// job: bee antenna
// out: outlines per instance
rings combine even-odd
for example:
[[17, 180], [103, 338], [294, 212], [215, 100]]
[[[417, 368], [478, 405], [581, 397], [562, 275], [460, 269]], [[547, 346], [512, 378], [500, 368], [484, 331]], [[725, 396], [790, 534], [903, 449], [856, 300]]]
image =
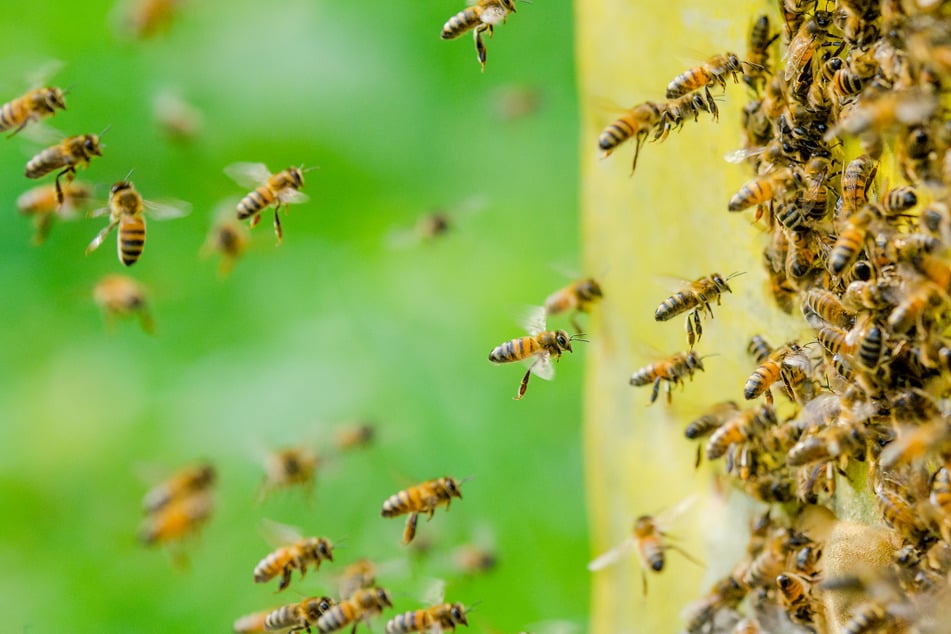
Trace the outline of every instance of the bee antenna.
[[320, 169], [320, 166], [316, 165], [305, 168], [303, 164], [301, 164], [300, 168], [299, 168], [302, 173], [306, 173], [315, 170]]
[[704, 359], [711, 357], [720, 356], [720, 353], [710, 353], [700, 357], [701, 360]]
[[135, 168], [134, 167], [130, 169], [130, 170], [124, 179], [123, 178], [124, 182], [128, 182], [130, 178], [134, 172]]
[[99, 134], [98, 136], [101, 137], [111, 129], [111, 124], [108, 124]]
[[577, 334], [570, 336], [569, 339], [571, 341], [579, 341], [588, 343], [591, 341], [585, 338], [586, 333], [577, 333]]
[[77, 82], [74, 82], [68, 86], [64, 89], [62, 89], [62, 92], [64, 96], [69, 94], [75, 86]]
[[465, 606], [465, 610], [467, 614], [475, 610], [475, 608], [483, 602], [481, 599], [476, 601], [468, 606]]
[[739, 276], [746, 274], [746, 271], [737, 271], [728, 275], [725, 279], [728, 280], [732, 279]]
[[466, 482], [475, 478], [476, 477], [473, 473], [473, 475], [469, 475], [459, 480], [458, 483], [460, 485], [465, 482]]

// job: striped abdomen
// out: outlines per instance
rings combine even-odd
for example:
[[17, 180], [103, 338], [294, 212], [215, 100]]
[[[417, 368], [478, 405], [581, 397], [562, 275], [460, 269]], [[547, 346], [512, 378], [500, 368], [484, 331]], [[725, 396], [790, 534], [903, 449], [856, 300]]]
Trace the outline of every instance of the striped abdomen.
[[600, 149], [609, 153], [625, 141], [635, 135], [638, 130], [637, 123], [631, 115], [625, 115], [616, 120], [604, 129], [600, 135], [598, 143]]
[[481, 22], [480, 13], [480, 9], [476, 7], [469, 7], [464, 10], [451, 17], [445, 24], [440, 35], [442, 39], [453, 39], [458, 37], [476, 26]]
[[688, 70], [675, 78], [667, 85], [666, 98], [671, 99], [684, 95], [692, 91], [703, 87], [712, 81], [715, 77], [705, 65], [701, 65]]
[[552, 294], [545, 300], [544, 307], [547, 315], [555, 315], [577, 307], [581, 299], [581, 295], [572, 291], [572, 289], [562, 289]]
[[265, 619], [264, 626], [266, 630], [279, 630], [298, 625], [302, 626], [307, 624], [301, 613], [299, 604], [289, 604], [275, 610], [268, 615]]
[[833, 247], [828, 258], [829, 271], [835, 275], [839, 275], [855, 261], [863, 248], [867, 233], [867, 227], [852, 225], [842, 232]]
[[261, 583], [268, 581], [281, 572], [287, 566], [294, 567], [294, 558], [291, 547], [282, 547], [272, 552], [258, 563], [254, 570], [254, 582]]
[[660, 304], [655, 312], [655, 320], [660, 321], [666, 321], [682, 313], [699, 305], [700, 302], [699, 297], [696, 293], [688, 290], [680, 291], [669, 297]]
[[935, 473], [931, 487], [930, 500], [931, 504], [940, 509], [943, 514], [947, 515], [951, 515], [951, 475], [946, 467], [942, 467]]
[[0, 131], [21, 127], [30, 115], [30, 110], [28, 105], [29, 93], [27, 95], [13, 100], [3, 105], [0, 109]]
[[757, 368], [747, 381], [744, 387], [744, 396], [748, 401], [761, 395], [774, 383], [780, 379], [781, 369], [780, 363], [774, 360], [768, 360]]
[[274, 203], [277, 198], [273, 189], [267, 184], [259, 187], [245, 196], [237, 205], [237, 216], [239, 220], [246, 219], [260, 212], [268, 206]]
[[144, 217], [140, 214], [134, 215], [123, 215], [120, 221], [118, 233], [118, 253], [120, 261], [127, 266], [132, 266], [140, 257], [145, 247], [146, 226]]
[[881, 328], [877, 326], [872, 326], [868, 331], [860, 343], [858, 348], [857, 359], [860, 365], [867, 370], [873, 370], [877, 368], [882, 357], [884, 346], [884, 336]]
[[233, 622], [233, 631], [237, 634], [251, 634], [265, 631], [267, 618], [272, 613], [268, 611], [262, 611], [242, 616]]
[[393, 517], [407, 513], [428, 510], [423, 498], [420, 487], [414, 487], [400, 491], [393, 495], [384, 502], [381, 513], [383, 517]]
[[318, 631], [322, 634], [324, 634], [344, 628], [358, 618], [359, 614], [359, 609], [352, 598], [335, 606], [320, 616], [317, 622]]
[[431, 630], [436, 623], [429, 610], [424, 609], [414, 611], [406, 612], [395, 617], [386, 624], [385, 630], [386, 634], [404, 634], [412, 632], [419, 632]]
[[26, 164], [25, 175], [28, 178], [39, 178], [59, 168], [68, 166], [74, 163], [62, 145], [57, 145], [48, 148], [36, 155]]
[[630, 385], [639, 386], [647, 385], [654, 382], [658, 378], [662, 378], [666, 373], [662, 364], [655, 363], [644, 367], [634, 373], [630, 380]]
[[504, 363], [517, 361], [525, 359], [537, 353], [542, 350], [542, 346], [538, 343], [535, 337], [527, 336], [508, 341], [499, 345], [490, 352], [489, 361], [496, 363]]
[[773, 197], [775, 190], [773, 182], [769, 176], [761, 176], [753, 179], [744, 184], [741, 188], [730, 200], [728, 209], [731, 211], [740, 211], [755, 205], [763, 203], [769, 200]]

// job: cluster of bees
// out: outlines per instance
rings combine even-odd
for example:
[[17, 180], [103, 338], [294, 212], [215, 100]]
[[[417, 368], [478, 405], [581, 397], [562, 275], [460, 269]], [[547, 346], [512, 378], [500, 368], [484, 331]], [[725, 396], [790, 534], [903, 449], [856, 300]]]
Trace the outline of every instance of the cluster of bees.
[[[598, 144], [607, 155], [629, 138], [635, 141], [635, 160], [644, 141], [659, 140], [702, 111], [718, 116], [712, 91], [743, 80], [752, 99], [742, 108], [743, 146], [726, 160], [749, 165], [755, 174], [726, 204], [731, 213], [755, 208], [755, 220], [766, 234], [763, 262], [769, 294], [783, 313], [801, 313], [809, 333], [797, 341], [771, 342], [761, 334], [750, 337], [751, 373], [743, 388], [744, 407], [736, 399], [715, 403], [685, 427], [685, 437], [697, 443], [697, 461], [724, 459], [727, 480], [770, 509], [753, 521], [745, 557], [686, 612], [686, 632], [835, 631], [846, 633], [947, 631], [943, 622], [951, 563], [951, 431], [948, 402], [951, 347], [944, 334], [951, 316], [951, 197], [951, 126], [943, 103], [944, 85], [951, 77], [951, 16], [947, 3], [906, 0], [839, 0], [825, 4], [810, 0], [779, 0], [780, 29], [764, 14], [752, 23], [745, 60], [732, 52], [716, 56], [670, 81], [665, 101], [640, 103], [604, 130]], [[653, 385], [652, 403], [663, 381], [669, 390], [704, 367], [693, 347], [712, 302], [729, 290], [726, 277], [714, 273], [689, 284], [659, 305], [654, 317], [661, 322], [686, 312], [689, 350], [641, 369], [630, 378], [633, 385]], [[873, 555], [844, 563], [824, 560], [824, 534], [811, 519], [844, 508], [836, 499], [836, 487], [856, 489], [874, 503], [873, 515], [887, 528], [878, 563]], [[594, 570], [613, 562], [621, 553], [638, 548], [644, 570], [661, 571], [664, 551], [673, 548], [659, 520], [643, 515], [628, 541], [591, 563]], [[854, 517], [831, 518], [832, 525], [847, 524]], [[875, 550], [875, 539], [861, 545]]]

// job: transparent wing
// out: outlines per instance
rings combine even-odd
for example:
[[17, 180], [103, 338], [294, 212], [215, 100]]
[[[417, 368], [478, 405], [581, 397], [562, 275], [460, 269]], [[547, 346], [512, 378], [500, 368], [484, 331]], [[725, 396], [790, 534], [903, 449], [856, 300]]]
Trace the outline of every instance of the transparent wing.
[[263, 538], [272, 546], [277, 547], [293, 543], [302, 539], [302, 531], [297, 527], [280, 523], [265, 518], [261, 520], [260, 531]]
[[629, 537], [610, 550], [596, 558], [587, 565], [589, 571], [598, 571], [614, 564], [633, 553], [636, 549], [636, 541], [631, 537]]
[[524, 328], [532, 335], [536, 335], [546, 330], [546, 312], [544, 306], [531, 306], [526, 311], [521, 322]]
[[551, 360], [551, 355], [547, 352], [525, 361], [530, 366], [531, 372], [540, 378], [546, 380], [553, 380], [555, 373], [554, 365]]
[[62, 69], [65, 64], [62, 60], [57, 60], [53, 59], [45, 62], [26, 74], [27, 85], [32, 89], [43, 87], [47, 84], [47, 81]]
[[105, 216], [109, 214], [111, 210], [109, 206], [105, 206], [90, 210], [87, 213], [87, 217], [92, 218]]
[[393, 250], [402, 250], [412, 248], [419, 244], [422, 240], [420, 233], [413, 228], [401, 227], [393, 227], [385, 234], [383, 242], [386, 248]]
[[95, 250], [98, 249], [105, 240], [109, 234], [117, 225], [117, 223], [110, 223], [105, 228], [100, 231], [87, 247], [85, 253], [88, 255]]
[[690, 495], [683, 499], [673, 507], [663, 512], [656, 517], [656, 521], [662, 530], [686, 511], [697, 502], [697, 495]]
[[263, 184], [270, 178], [271, 174], [266, 165], [262, 163], [239, 162], [230, 165], [224, 168], [224, 173], [237, 183], [243, 187], [255, 188]]
[[285, 204], [296, 204], [303, 203], [309, 200], [309, 196], [306, 194], [292, 188], [286, 188], [278, 194], [278, 198]]
[[765, 147], [761, 146], [760, 147], [742, 148], [729, 152], [723, 157], [728, 163], [737, 164], [741, 163], [751, 156], [755, 156], [761, 154], [765, 151]]
[[149, 218], [155, 220], [164, 220], [182, 217], [189, 214], [192, 208], [191, 204], [186, 201], [176, 200], [168, 200], [158, 201], [144, 200], [144, 205], [148, 212]]
[[445, 598], [446, 582], [444, 579], [431, 579], [424, 587], [421, 596], [422, 601], [427, 606], [437, 605], [443, 603]]

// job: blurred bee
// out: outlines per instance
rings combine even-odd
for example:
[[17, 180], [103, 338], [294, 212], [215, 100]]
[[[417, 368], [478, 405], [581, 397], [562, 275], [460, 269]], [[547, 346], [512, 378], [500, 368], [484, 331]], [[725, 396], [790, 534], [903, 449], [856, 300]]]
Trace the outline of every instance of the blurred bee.
[[335, 431], [335, 445], [338, 450], [343, 451], [356, 449], [366, 447], [372, 443], [376, 435], [376, 429], [375, 425], [369, 422], [360, 422], [342, 426]]
[[655, 321], [666, 321], [689, 310], [686, 322], [686, 328], [688, 344], [692, 349], [695, 342], [699, 340], [702, 335], [702, 313], [706, 312], [713, 319], [713, 313], [711, 303], [715, 300], [719, 306], [722, 292], [732, 292], [727, 281], [743, 273], [737, 272], [725, 277], [718, 273], [699, 278], [687, 284], [680, 290], [663, 301], [655, 311]]
[[881, 482], [877, 482], [874, 487], [875, 500], [882, 518], [888, 526], [892, 527], [905, 539], [914, 545], [923, 544], [929, 537], [929, 528], [923, 523], [924, 519], [918, 511], [915, 505], [898, 492], [886, 486]]
[[818, 233], [809, 229], [802, 230], [788, 231], [788, 241], [789, 247], [787, 252], [786, 269], [787, 279], [792, 280], [794, 284], [799, 283], [811, 273], [815, 268], [822, 255], [822, 249], [821, 237]]
[[119, 9], [118, 17], [119, 21], [118, 27], [122, 34], [134, 39], [146, 39], [155, 35], [167, 28], [175, 16], [181, 0], [127, 0]]
[[272, 175], [264, 163], [235, 163], [225, 168], [225, 173], [241, 186], [255, 188], [237, 203], [237, 220], [251, 219], [249, 224], [253, 229], [259, 222], [263, 211], [270, 206], [274, 206], [274, 228], [278, 244], [281, 244], [283, 235], [279, 213], [282, 207], [286, 209], [287, 205], [305, 202], [309, 198], [299, 190], [304, 184], [303, 175], [307, 170], [293, 166]]
[[542, 91], [537, 87], [529, 85], [511, 84], [494, 90], [492, 100], [492, 109], [496, 117], [503, 122], [512, 122], [534, 114], [539, 111], [543, 104]]
[[73, 182], [63, 188], [63, 200], [61, 205], [57, 198], [57, 193], [54, 185], [42, 185], [28, 190], [19, 196], [17, 200], [18, 211], [23, 215], [32, 217], [34, 232], [32, 242], [36, 245], [42, 244], [47, 237], [55, 218], [64, 219], [74, 218], [81, 210], [88, 206], [93, 194], [93, 187], [85, 183]]
[[486, 207], [487, 203], [484, 197], [476, 195], [468, 198], [448, 208], [438, 207], [418, 216], [413, 226], [407, 227], [398, 227], [387, 232], [384, 239], [384, 243], [388, 248], [397, 249], [404, 249], [414, 247], [422, 243], [431, 243], [454, 232], [462, 225], [467, 218], [481, 211]]
[[905, 280], [899, 292], [897, 304], [889, 314], [887, 324], [891, 331], [897, 334], [904, 334], [917, 326], [919, 332], [924, 332], [923, 325], [929, 321], [931, 312], [935, 312], [948, 302], [948, 294], [931, 282], [925, 281]]
[[635, 170], [640, 148], [650, 133], [661, 121], [664, 110], [663, 105], [650, 101], [646, 101], [631, 108], [623, 115], [604, 129], [599, 136], [598, 144], [603, 153], [603, 158], [609, 156], [620, 144], [634, 137], [635, 145], [631, 175]]
[[266, 619], [274, 610], [270, 609], [244, 615], [235, 620], [233, 626], [233, 632], [236, 634], [262, 634], [267, 631], [265, 627]]
[[779, 592], [781, 603], [787, 615], [791, 621], [812, 630], [816, 617], [816, 606], [819, 605], [811, 595], [811, 586], [801, 575], [784, 573], [776, 576], [776, 582]]
[[911, 209], [917, 205], [918, 198], [914, 188], [909, 186], [903, 186], [890, 189], [883, 193], [881, 197], [881, 204], [886, 216], [893, 216], [901, 214]]
[[248, 230], [233, 217], [232, 208], [228, 207], [225, 213], [215, 213], [215, 220], [210, 228], [204, 244], [201, 249], [201, 253], [204, 257], [215, 252], [221, 256], [218, 269], [219, 276], [223, 278], [230, 274], [235, 264], [245, 251], [249, 241]]
[[388, 621], [385, 627], [386, 634], [406, 634], [412, 632], [444, 632], [450, 630], [455, 631], [457, 625], [464, 625], [468, 627], [465, 607], [460, 603], [442, 603], [429, 608], [406, 612], [395, 617]]
[[153, 104], [154, 117], [160, 128], [170, 139], [180, 141], [190, 141], [200, 132], [202, 125], [202, 115], [200, 111], [172, 92], [161, 92], [155, 98]]
[[305, 576], [308, 565], [313, 565], [314, 569], [319, 569], [321, 561], [333, 561], [333, 543], [325, 537], [309, 537], [298, 539], [292, 543], [280, 547], [270, 553], [259, 562], [254, 569], [254, 583], [266, 583], [278, 575], [281, 575], [278, 592], [282, 591], [288, 587], [290, 582], [292, 573], [295, 568], [299, 569], [301, 578]]
[[572, 352], [571, 341], [581, 339], [577, 336], [569, 336], [565, 330], [549, 331], [545, 330], [545, 320], [546, 308], [537, 306], [531, 310], [525, 321], [525, 326], [530, 335], [510, 340], [495, 347], [488, 356], [489, 361], [497, 364], [522, 361], [528, 365], [528, 369], [523, 377], [515, 400], [520, 400], [525, 394], [530, 377], [534, 374], [545, 380], [551, 380], [554, 376], [554, 367], [552, 363], [552, 356], [557, 362], [564, 351]]
[[98, 136], [93, 134], [87, 134], [67, 138], [60, 143], [47, 148], [36, 155], [27, 162], [25, 170], [25, 177], [33, 179], [40, 178], [58, 169], [63, 168], [55, 177], [56, 198], [58, 203], [63, 204], [64, 196], [60, 179], [64, 177], [67, 184], [71, 183], [75, 177], [77, 166], [86, 167], [93, 157], [102, 155]]
[[[738, 405], [733, 401], [725, 401], [716, 404], [707, 409], [705, 413], [688, 424], [685, 430], [685, 435], [688, 439], [695, 440], [706, 436], [710, 434], [736, 415], [739, 411]], [[698, 453], [697, 464], [699, 464], [699, 446]]]
[[863, 603], [852, 611], [852, 616], [840, 629], [841, 634], [869, 634], [873, 632], [891, 631], [895, 619], [882, 607], [875, 603]]
[[310, 632], [317, 626], [319, 619], [337, 605], [331, 597], [308, 597], [299, 602], [286, 605], [272, 611], [265, 617], [265, 631], [283, 631], [292, 632], [304, 630]]
[[431, 520], [436, 508], [445, 504], [447, 511], [453, 497], [462, 499], [460, 488], [461, 482], [451, 477], [440, 477], [398, 492], [387, 499], [383, 504], [381, 515], [387, 518], [408, 514], [407, 522], [403, 542], [407, 545], [415, 536], [416, 524], [419, 513], [428, 513]]
[[317, 622], [317, 628], [320, 634], [325, 634], [339, 630], [353, 623], [353, 632], [360, 621], [369, 622], [370, 618], [380, 614], [384, 608], [392, 607], [392, 602], [389, 592], [381, 587], [358, 589], [351, 597], [334, 606], [329, 610], [320, 616]]
[[688, 634], [699, 634], [710, 630], [721, 610], [731, 610], [737, 607], [748, 593], [748, 587], [738, 579], [736, 569], [727, 576], [718, 580], [707, 594], [688, 606], [684, 614], [686, 622], [685, 628]]
[[824, 289], [814, 288], [805, 293], [802, 300], [802, 312], [807, 321], [814, 327], [819, 326], [822, 322], [846, 329], [851, 328], [855, 321], [855, 315], [844, 307], [836, 294]]
[[120, 262], [129, 267], [138, 261], [145, 247], [146, 233], [145, 213], [147, 208], [151, 216], [158, 220], [179, 217], [188, 213], [188, 204], [180, 201], [174, 204], [160, 204], [144, 200], [128, 178], [114, 184], [110, 191], [109, 206], [91, 212], [89, 216], [94, 217], [109, 213], [109, 223], [87, 246], [86, 255], [97, 249], [112, 230], [118, 227], [117, 242], [118, 255]]
[[634, 386], [641, 386], [653, 384], [650, 403], [654, 403], [659, 395], [660, 384], [662, 380], [667, 382], [666, 389], [666, 396], [668, 404], [672, 401], [672, 385], [679, 385], [683, 386], [685, 377], [692, 378], [694, 373], [699, 370], [703, 370], [702, 357], [693, 351], [677, 353], [667, 359], [652, 363], [634, 372], [629, 383]]
[[311, 449], [307, 447], [291, 447], [267, 453], [263, 464], [265, 473], [260, 495], [261, 500], [275, 490], [297, 486], [301, 486], [308, 497], [313, 488], [316, 470], [320, 462], [318, 455]]
[[713, 432], [706, 445], [706, 453], [707, 459], [712, 461], [726, 454], [730, 446], [748, 441], [767, 429], [776, 426], [777, 420], [773, 408], [769, 405], [763, 405], [759, 407], [743, 410], [735, 414]]
[[615, 547], [588, 563], [589, 571], [597, 571], [614, 564], [634, 551], [638, 553], [641, 566], [643, 593], [647, 594], [647, 569], [658, 573], [663, 570], [665, 563], [665, 551], [674, 549], [696, 565], [703, 565], [678, 546], [670, 541], [669, 535], [664, 532], [664, 526], [687, 509], [694, 502], [693, 498], [687, 498], [663, 515], [657, 518], [647, 515], [642, 515], [635, 520], [631, 535]]
[[750, 30], [748, 41], [748, 48], [746, 59], [750, 64], [745, 65], [743, 76], [744, 83], [756, 92], [768, 81], [769, 63], [769, 47], [778, 38], [779, 32], [771, 34], [771, 27], [768, 15], [762, 13], [754, 22]]
[[166, 480], [152, 488], [146, 493], [143, 499], [143, 507], [146, 512], [154, 513], [171, 503], [209, 490], [215, 483], [217, 476], [216, 471], [210, 463], [199, 463], [199, 464], [181, 469]]
[[[755, 205], [760, 206], [770, 201], [775, 200], [800, 178], [789, 167], [784, 167], [747, 181], [730, 199], [728, 207], [729, 211], [741, 211]], [[756, 221], [762, 216], [763, 210], [759, 208], [756, 215]]]
[[738, 79], [738, 74], [743, 72], [744, 66], [752, 66], [749, 62], [742, 62], [736, 54], [728, 52], [727, 53], [713, 56], [702, 64], [689, 69], [676, 77], [668, 85], [666, 91], [666, 99], [672, 99], [701, 88], [707, 89], [711, 83], [726, 88], [726, 76], [731, 75], [735, 83]]
[[576, 318], [578, 313], [587, 313], [591, 306], [603, 297], [602, 290], [599, 283], [592, 278], [586, 278], [574, 282], [548, 296], [544, 303], [545, 313], [548, 317], [568, 311], [572, 311], [570, 319], [577, 335], [582, 333]]
[[491, 550], [483, 546], [472, 543], [467, 543], [459, 546], [454, 550], [452, 556], [454, 567], [460, 572], [470, 575], [485, 573], [494, 569], [498, 562], [496, 554]]
[[31, 90], [25, 94], [0, 106], [0, 132], [13, 129], [8, 138], [14, 136], [26, 127], [30, 122], [37, 122], [43, 119], [54, 115], [57, 110], [66, 110], [65, 92], [57, 87], [44, 87]]
[[139, 538], [142, 543], [148, 546], [181, 540], [189, 534], [198, 530], [211, 516], [213, 509], [212, 496], [206, 492], [201, 492], [181, 498], [177, 498], [149, 515], [144, 521], [139, 533]]
[[774, 350], [773, 346], [761, 335], [755, 333], [751, 338], [747, 346], [747, 351], [757, 363], [763, 363]]
[[338, 579], [339, 592], [342, 599], [346, 599], [353, 595], [358, 589], [373, 587], [376, 583], [377, 567], [373, 562], [368, 559], [360, 559], [345, 567]]
[[824, 140], [828, 142], [843, 134], [869, 138], [873, 140], [881, 138], [881, 133], [899, 124], [906, 126], [921, 124], [930, 119], [938, 109], [939, 104], [935, 96], [917, 89], [885, 91], [876, 96], [863, 99], [848, 114], [844, 114], [839, 120], [824, 136]]
[[441, 38], [445, 40], [454, 39], [472, 29], [479, 62], [483, 73], [486, 65], [486, 50], [483, 39], [484, 31], [491, 37], [497, 24], [506, 22], [508, 15], [516, 12], [515, 0], [477, 0], [474, 4], [461, 11], [449, 19], [442, 28]]
[[832, 22], [832, 13], [828, 11], [815, 11], [812, 17], [803, 22], [789, 42], [783, 57], [786, 63], [784, 73], [785, 80], [790, 81], [808, 68], [813, 57], [828, 37], [828, 29]]

